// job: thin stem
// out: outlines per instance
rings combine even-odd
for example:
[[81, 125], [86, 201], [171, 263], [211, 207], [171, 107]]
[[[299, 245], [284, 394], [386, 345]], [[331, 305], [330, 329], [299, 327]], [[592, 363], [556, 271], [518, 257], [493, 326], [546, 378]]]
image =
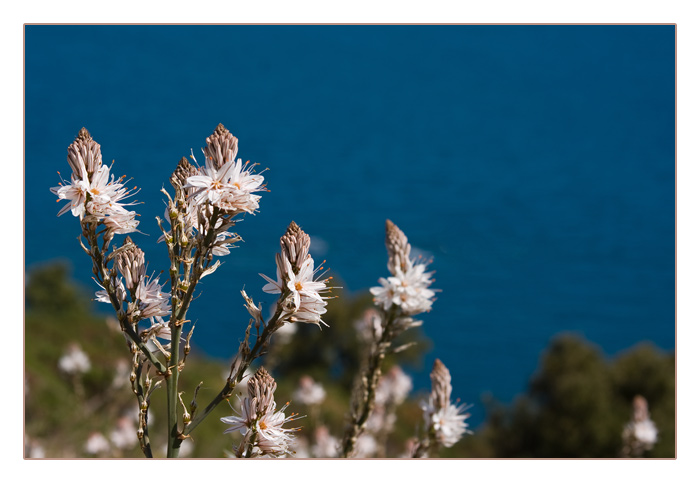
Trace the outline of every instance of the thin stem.
[[[178, 298], [177, 305], [172, 308], [172, 314], [170, 322], [171, 332], [171, 357], [169, 361], [169, 370], [166, 376], [168, 419], [168, 443], [167, 458], [174, 458], [178, 456], [182, 441], [181, 437], [185, 434], [178, 429], [178, 417], [177, 413], [178, 401], [178, 388], [180, 368], [180, 341], [183, 323], [196, 286], [204, 270], [203, 261], [209, 254], [216, 235], [215, 227], [219, 214], [219, 208], [215, 207], [209, 220], [209, 229], [201, 243], [197, 247], [195, 253], [192, 272], [186, 269], [186, 278], [191, 278], [187, 284], [187, 290], [183, 296]], [[174, 246], [172, 250], [169, 249], [171, 260], [179, 259]], [[175, 227], [173, 232], [174, 238], [177, 234]], [[179, 262], [178, 267], [177, 280], [179, 280]], [[171, 290], [175, 293], [175, 287]]]
[[147, 458], [153, 458], [147, 422], [148, 420], [148, 403], [145, 389], [142, 383], [142, 377], [143, 363], [139, 361], [135, 371], [136, 378], [132, 386], [135, 393], [136, 393], [139, 406], [139, 428], [142, 432], [139, 438], [139, 441], [142, 451]]
[[186, 436], [192, 432], [219, 404], [231, 396], [236, 386], [242, 379], [250, 365], [256, 358], [260, 356], [267, 343], [270, 336], [276, 331], [279, 326], [278, 322], [282, 312], [282, 308], [278, 306], [277, 310], [266, 325], [262, 333], [257, 338], [254, 346], [241, 362], [235, 374], [231, 374], [225, 385], [205, 408], [202, 412], [198, 413], [196, 417], [193, 416], [192, 422], [185, 427], [182, 434]]
[[393, 326], [397, 313], [395, 304], [385, 315], [386, 319], [380, 339], [373, 344], [369, 352], [368, 358], [352, 397], [350, 417], [350, 421], [344, 435], [341, 447], [341, 457], [347, 458], [352, 456], [358, 438], [364, 432], [364, 428], [374, 406], [376, 396], [375, 392], [381, 372], [381, 364], [384, 359], [386, 351], [397, 334]]

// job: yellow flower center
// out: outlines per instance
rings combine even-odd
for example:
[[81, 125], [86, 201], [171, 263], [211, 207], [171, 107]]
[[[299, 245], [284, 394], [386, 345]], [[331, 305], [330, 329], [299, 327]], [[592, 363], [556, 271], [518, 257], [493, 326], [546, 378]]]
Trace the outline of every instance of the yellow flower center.
[[299, 291], [303, 289], [303, 284], [302, 286], [301, 282], [296, 282], [295, 284], [295, 288], [298, 292]]

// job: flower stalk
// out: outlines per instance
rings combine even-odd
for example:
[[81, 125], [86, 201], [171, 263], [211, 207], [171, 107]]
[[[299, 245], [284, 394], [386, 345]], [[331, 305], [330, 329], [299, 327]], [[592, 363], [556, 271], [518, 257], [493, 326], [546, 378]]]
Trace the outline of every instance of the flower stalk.
[[353, 391], [347, 425], [342, 441], [340, 455], [345, 458], [353, 457], [358, 439], [364, 432], [367, 421], [375, 404], [377, 384], [381, 375], [381, 365], [387, 353], [403, 351], [408, 345], [392, 348], [392, 344], [399, 335], [409, 328], [419, 326], [422, 322], [414, 320], [411, 316], [430, 310], [435, 292], [427, 288], [432, 282], [425, 270], [426, 264], [410, 258], [411, 247], [404, 233], [391, 221], [387, 219], [385, 244], [388, 252], [388, 268], [392, 276], [387, 278], [380, 278], [381, 287], [375, 287], [370, 290], [381, 315], [381, 330], [379, 335], [372, 329], [372, 339], [366, 352], [365, 361]]

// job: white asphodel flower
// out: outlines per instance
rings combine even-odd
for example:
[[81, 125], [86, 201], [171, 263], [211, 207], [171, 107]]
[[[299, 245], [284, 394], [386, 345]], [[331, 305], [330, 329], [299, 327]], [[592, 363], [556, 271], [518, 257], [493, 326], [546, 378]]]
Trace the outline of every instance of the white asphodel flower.
[[84, 167], [82, 167], [81, 178], [73, 176], [70, 184], [64, 181], [57, 187], [50, 188], [52, 192], [60, 199], [71, 201], [59, 211], [58, 216], [62, 215], [70, 209], [73, 215], [82, 219], [86, 214], [94, 215], [98, 220], [112, 214], [124, 214], [128, 213], [120, 201], [134, 193], [126, 188], [122, 184], [114, 181], [114, 177], [110, 175], [110, 167], [102, 164], [92, 175], [90, 179]]
[[248, 163], [243, 164], [241, 159], [227, 161], [218, 168], [210, 157], [206, 157], [204, 166], [198, 169], [199, 174], [187, 178], [186, 188], [194, 188], [191, 198], [198, 204], [202, 204], [208, 202], [228, 212], [243, 212], [252, 213], [258, 209], [260, 196], [251, 193], [264, 190], [263, 183], [264, 179], [262, 175], [252, 173], [253, 166]]
[[[126, 291], [121, 277], [120, 277], [113, 281], [117, 295], [117, 299], [122, 302], [126, 300]], [[96, 292], [96, 300], [100, 302], [107, 303], [112, 303], [106, 290], [102, 285], [98, 283], [102, 290]]]
[[625, 426], [623, 432], [623, 440], [624, 444], [623, 453], [627, 456], [641, 456], [646, 451], [650, 451], [657, 442], [658, 432], [656, 425], [650, 418], [647, 401], [643, 396], [637, 395], [633, 400], [633, 415], [631, 420]]
[[148, 281], [146, 277], [141, 279], [136, 290], [136, 297], [139, 301], [139, 307], [141, 318], [148, 318], [158, 316], [165, 316], [169, 315], [171, 311], [170, 304], [170, 294], [166, 292], [162, 292], [162, 286], [158, 283], [159, 277], [152, 278], [152, 275]]
[[400, 307], [402, 312], [407, 315], [414, 315], [431, 310], [432, 304], [435, 292], [427, 288], [432, 282], [430, 274], [425, 272], [426, 265], [422, 264], [417, 264], [409, 267], [404, 273], [400, 268], [396, 268], [396, 275], [386, 278], [380, 278], [381, 287], [373, 287], [369, 290], [375, 298], [375, 303], [385, 310], [389, 310], [393, 304]]
[[320, 426], [316, 428], [314, 435], [315, 443], [310, 450], [316, 458], [333, 458], [338, 456], [340, 443], [338, 439], [331, 435], [329, 429], [325, 426]]
[[285, 428], [284, 424], [299, 418], [297, 414], [293, 413], [289, 416], [285, 416], [285, 411], [289, 404], [288, 402], [278, 410], [274, 398], [276, 383], [264, 368], [260, 368], [248, 381], [248, 396], [242, 401], [240, 414], [221, 418], [222, 422], [230, 426], [223, 433], [239, 431], [252, 441], [253, 446], [263, 455], [280, 456], [291, 453], [290, 444], [293, 440], [292, 433], [298, 430], [298, 428]]
[[85, 213], [85, 205], [87, 198], [87, 193], [90, 188], [90, 184], [87, 178], [87, 173], [84, 166], [81, 166], [82, 170], [82, 177], [76, 177], [74, 174], [70, 183], [63, 181], [56, 187], [50, 188], [51, 192], [57, 195], [59, 199], [56, 201], [65, 200], [69, 201], [58, 213], [59, 217], [70, 209], [73, 215], [82, 219]]
[[112, 444], [119, 449], [128, 449], [135, 446], [138, 442], [137, 431], [135, 426], [131, 418], [124, 416], [118, 420], [115, 428], [111, 432], [109, 438]]
[[376, 404], [383, 405], [397, 405], [402, 403], [409, 394], [413, 387], [411, 377], [406, 374], [399, 366], [393, 366], [385, 375], [381, 377], [377, 385], [375, 398]]
[[316, 405], [322, 403], [327, 395], [321, 383], [316, 382], [309, 376], [302, 376], [299, 382], [299, 385], [293, 395], [294, 399], [306, 405]]
[[[324, 279], [317, 275], [324, 267], [314, 268], [314, 261], [306, 249], [304, 260], [295, 257], [293, 264], [289, 259], [291, 251], [290, 247], [298, 246], [309, 246], [309, 237], [293, 221], [288, 228], [286, 233], [281, 239], [281, 253], [276, 254], [276, 281], [261, 273], [260, 275], [268, 282], [263, 288], [264, 292], [274, 294], [286, 294], [283, 303], [284, 318], [292, 322], [299, 322], [328, 325], [320, 318], [326, 313], [327, 296], [322, 295], [331, 290], [327, 284], [331, 277]], [[295, 243], [291, 238], [300, 241]]]
[[79, 345], [75, 344], [71, 344], [66, 353], [58, 360], [58, 366], [60, 370], [68, 374], [81, 374], [90, 370], [91, 366], [89, 358], [81, 349]]
[[463, 404], [457, 406], [450, 401], [452, 389], [451, 378], [448, 368], [437, 358], [430, 376], [432, 384], [431, 393], [427, 404], [423, 405], [424, 416], [428, 431], [434, 435], [436, 441], [443, 446], [451, 448], [466, 433], [473, 434], [473, 432], [467, 429], [468, 425], [465, 420], [471, 416], [466, 411], [470, 406]]
[[107, 453], [111, 449], [109, 441], [99, 432], [93, 432], [88, 438], [84, 448], [86, 453], [93, 455], [103, 454]]
[[466, 420], [471, 414], [464, 412], [468, 407], [465, 405], [455, 406], [453, 403], [445, 407], [431, 413], [430, 423], [434, 430], [438, 442], [444, 446], [449, 448], [459, 441], [465, 433], [473, 434], [472, 431], [468, 430]]
[[137, 229], [140, 220], [136, 220], [137, 213], [132, 211], [127, 211], [125, 212], [118, 212], [112, 213], [104, 218], [104, 224], [110, 234], [125, 234], [139, 231]]
[[392, 276], [379, 279], [381, 287], [372, 287], [370, 291], [374, 297], [374, 303], [387, 311], [394, 305], [399, 307], [404, 315], [415, 315], [430, 310], [435, 296], [435, 291], [428, 288], [434, 281], [429, 277], [433, 274], [426, 272], [427, 263], [419, 262], [420, 258], [414, 259], [409, 258], [411, 247], [405, 235], [395, 224], [387, 219], [386, 226], [386, 244], [389, 257], [388, 267]]

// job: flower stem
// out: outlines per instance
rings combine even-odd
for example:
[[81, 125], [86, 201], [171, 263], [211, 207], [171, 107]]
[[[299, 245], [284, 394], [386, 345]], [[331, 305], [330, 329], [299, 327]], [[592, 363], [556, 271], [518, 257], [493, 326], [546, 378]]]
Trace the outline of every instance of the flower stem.
[[374, 407], [377, 383], [381, 374], [381, 364], [392, 341], [397, 335], [393, 325], [398, 315], [395, 304], [388, 312], [384, 312], [386, 322], [383, 326], [382, 334], [379, 340], [372, 345], [369, 351], [368, 357], [352, 395], [350, 415], [350, 422], [346, 429], [341, 446], [341, 457], [346, 458], [352, 457], [357, 440], [363, 432], [367, 421]]

